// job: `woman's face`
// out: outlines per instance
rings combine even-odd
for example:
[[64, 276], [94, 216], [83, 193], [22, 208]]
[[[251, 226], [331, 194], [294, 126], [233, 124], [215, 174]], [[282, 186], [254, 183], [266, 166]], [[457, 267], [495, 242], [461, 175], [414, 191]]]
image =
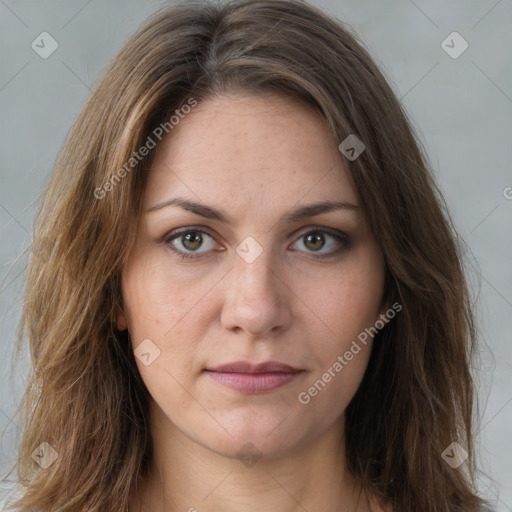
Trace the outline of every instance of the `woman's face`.
[[[123, 311], [118, 317], [118, 329], [128, 328], [140, 373], [154, 401], [152, 405], [159, 427], [178, 430], [191, 441], [233, 458], [248, 441], [262, 456], [285, 455], [342, 426], [344, 412], [362, 380], [371, 349], [371, 337], [365, 346], [357, 337], [376, 322], [387, 308], [382, 302], [385, 266], [379, 246], [365, 224], [355, 190], [343, 165], [338, 146], [323, 121], [300, 103], [278, 96], [228, 95], [205, 101], [180, 121], [160, 144], [148, 179], [136, 244], [122, 273]], [[256, 364], [271, 361], [287, 364], [298, 372], [260, 374], [210, 371], [217, 366], [239, 361]], [[340, 208], [307, 208], [325, 202], [346, 204]], [[196, 208], [178, 203], [198, 203]]]

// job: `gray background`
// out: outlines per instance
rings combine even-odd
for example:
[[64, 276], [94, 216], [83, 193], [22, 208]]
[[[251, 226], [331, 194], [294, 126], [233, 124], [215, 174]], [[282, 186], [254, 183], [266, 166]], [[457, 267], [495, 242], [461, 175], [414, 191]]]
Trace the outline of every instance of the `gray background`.
[[[350, 24], [367, 46], [405, 106], [427, 152], [458, 229], [470, 248], [467, 253], [472, 275], [474, 297], [478, 304], [481, 336], [481, 359], [476, 369], [481, 417], [476, 436], [483, 474], [478, 481], [482, 492], [495, 503], [497, 511], [512, 511], [512, 370], [510, 318], [512, 314], [512, 188], [512, 128], [512, 75], [510, 63], [512, 0], [446, 1], [318, 0], [313, 3]], [[0, 450], [0, 474], [4, 473], [11, 462], [21, 430], [11, 417], [15, 406], [21, 396], [28, 369], [28, 358], [9, 373], [16, 326], [20, 315], [26, 258], [16, 259], [31, 237], [31, 225], [40, 192], [47, 180], [65, 136], [100, 73], [143, 19], [163, 2], [109, 0], [28, 1], [0, 0], [0, 104], [1, 108], [0, 141], [1, 166], [0, 175], [0, 329], [1, 335]], [[49, 32], [58, 43], [58, 48], [48, 59], [42, 59], [30, 46], [42, 31]], [[455, 30], [470, 44], [467, 50], [456, 59], [447, 55], [440, 43]]]

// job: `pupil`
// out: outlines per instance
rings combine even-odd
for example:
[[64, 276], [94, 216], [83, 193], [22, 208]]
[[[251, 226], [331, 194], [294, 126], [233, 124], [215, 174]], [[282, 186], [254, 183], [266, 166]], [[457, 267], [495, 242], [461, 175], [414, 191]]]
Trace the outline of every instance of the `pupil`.
[[[202, 240], [200, 233], [196, 232], [190, 232], [185, 235], [184, 240], [184, 246], [187, 248], [192, 250], [200, 247]], [[195, 243], [194, 241], [195, 238]]]
[[311, 235], [306, 235], [307, 242], [309, 242], [313, 239], [316, 239], [316, 242], [320, 242], [320, 243], [319, 247], [318, 244], [315, 244], [315, 247], [310, 247], [314, 249], [319, 249], [323, 247], [323, 239], [322, 241], [323, 235], [317, 234], [313, 235], [309, 234]]

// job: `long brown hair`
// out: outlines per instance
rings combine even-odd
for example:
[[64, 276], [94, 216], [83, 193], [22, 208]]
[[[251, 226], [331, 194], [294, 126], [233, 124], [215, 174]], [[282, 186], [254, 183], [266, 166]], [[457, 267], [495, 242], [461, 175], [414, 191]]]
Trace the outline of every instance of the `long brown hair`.
[[[27, 337], [34, 370], [17, 412], [23, 410], [23, 433], [15, 466], [24, 491], [16, 506], [66, 512], [128, 510], [128, 494], [150, 463], [153, 447], [147, 422], [149, 395], [137, 369], [127, 332], [117, 332], [115, 314], [121, 305], [120, 272], [134, 242], [147, 173], [155, 151], [131, 161], [156, 130], [185, 105], [231, 91], [283, 94], [301, 100], [320, 114], [339, 143], [353, 133], [366, 147], [355, 161], [340, 154], [358, 192], [366, 218], [384, 254], [387, 265], [386, 293], [389, 301], [402, 304], [402, 312], [377, 334], [365, 378], [346, 411], [346, 451], [349, 468], [367, 493], [392, 506], [395, 512], [483, 511], [487, 504], [477, 496], [473, 440], [474, 390], [470, 367], [477, 337], [472, 308], [456, 242], [457, 235], [444, 202], [430, 172], [428, 162], [396, 96], [362, 44], [342, 23], [299, 0], [245, 0], [220, 3], [189, 1], [157, 11], [125, 45], [100, 80], [75, 123], [44, 192], [34, 226], [34, 250], [28, 269], [23, 312], [18, 333], [16, 355]], [[465, 463], [454, 469], [441, 455], [455, 441], [468, 453]], [[34, 449], [51, 462], [43, 467], [35, 462]]]

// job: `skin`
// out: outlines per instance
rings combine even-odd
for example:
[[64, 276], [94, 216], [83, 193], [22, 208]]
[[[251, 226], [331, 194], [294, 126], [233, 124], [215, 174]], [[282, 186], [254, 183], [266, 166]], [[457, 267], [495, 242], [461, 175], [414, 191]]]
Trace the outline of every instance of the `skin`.
[[[385, 261], [360, 209], [340, 209], [289, 223], [281, 219], [285, 213], [302, 205], [328, 200], [344, 201], [359, 207], [358, 198], [335, 141], [324, 122], [314, 111], [293, 99], [276, 95], [231, 94], [207, 100], [193, 109], [160, 143], [145, 190], [136, 244], [122, 272], [123, 311], [118, 314], [118, 330], [128, 329], [134, 350], [147, 338], [161, 351], [149, 366], [136, 359], [142, 377], [152, 397], [150, 423], [155, 449], [149, 477], [131, 494], [130, 511], [246, 512], [357, 511], [369, 510], [364, 499], [357, 500], [359, 489], [345, 466], [344, 441], [344, 412], [362, 380], [371, 350], [371, 341], [307, 404], [299, 403], [298, 394], [308, 390], [366, 328], [372, 326], [390, 306], [383, 303]], [[276, 360], [304, 370], [296, 380], [271, 392], [252, 395], [233, 390], [213, 381], [202, 369], [237, 360], [261, 361]], [[233, 223], [204, 218], [174, 205], [147, 212], [152, 207], [177, 195], [224, 210]], [[264, 250], [251, 264], [237, 254], [236, 249], [249, 234]], [[166, 244], [158, 240], [177, 228], [204, 229], [202, 243], [177, 237]], [[324, 227], [347, 234], [353, 242], [348, 248], [331, 236], [313, 231]], [[237, 453], [248, 441], [258, 459], [252, 466], [243, 462]], [[204, 258], [182, 260], [171, 248]], [[304, 235], [312, 232], [321, 238], [309, 241]], [[318, 253], [331, 256], [316, 259]]]

